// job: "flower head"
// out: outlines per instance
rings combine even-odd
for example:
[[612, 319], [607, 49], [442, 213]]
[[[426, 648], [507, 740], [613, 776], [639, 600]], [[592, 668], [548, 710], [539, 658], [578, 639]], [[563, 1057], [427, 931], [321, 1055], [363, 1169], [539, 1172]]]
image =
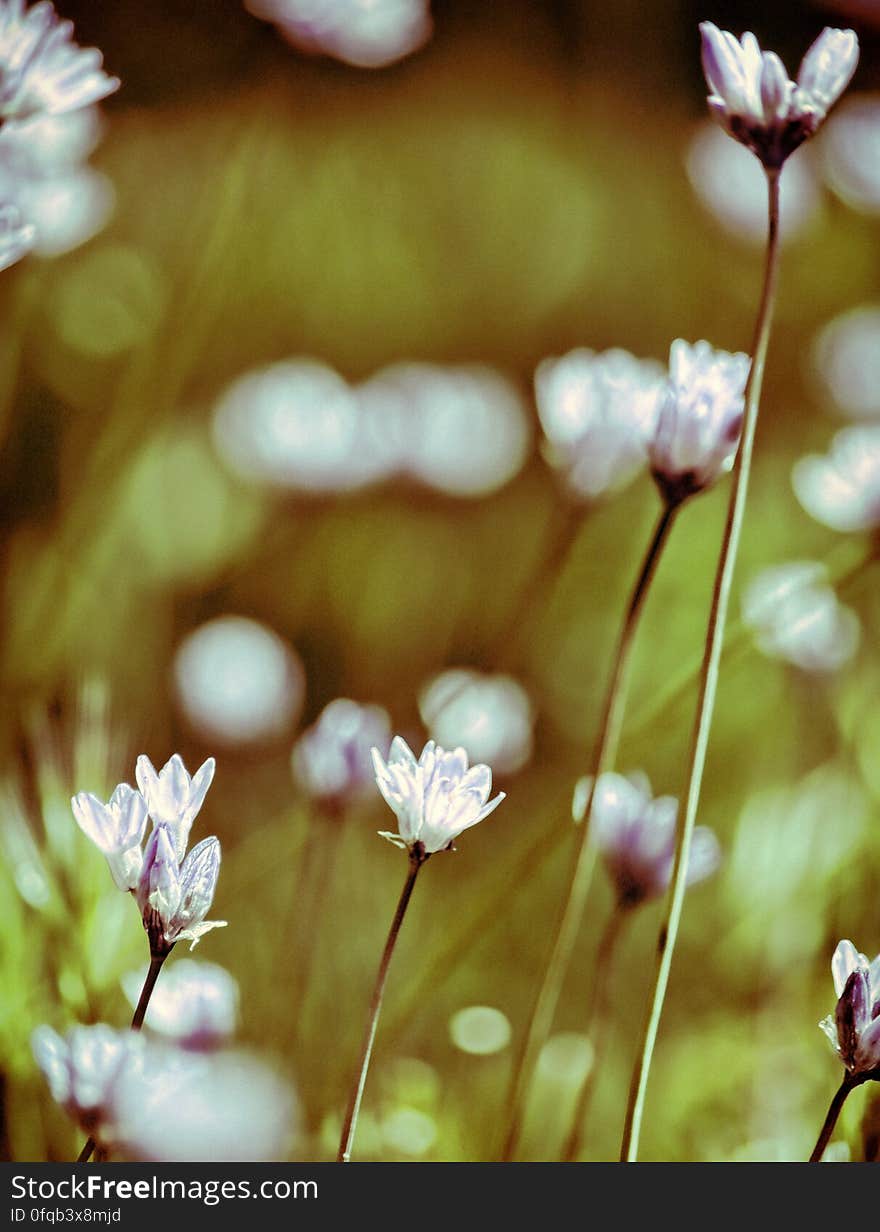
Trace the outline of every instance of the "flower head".
[[45, 0], [27, 8], [24, 0], [0, 0], [0, 120], [22, 120], [38, 114], [58, 114], [95, 103], [118, 89], [121, 82], [102, 71], [102, 54], [96, 48], [82, 49], [72, 40], [73, 23], [59, 18], [52, 4]]
[[372, 750], [377, 786], [398, 820], [398, 833], [382, 832], [382, 836], [413, 853], [426, 857], [441, 850], [450, 849], [458, 835], [487, 817], [505, 797], [501, 792], [488, 802], [492, 781], [491, 769], [482, 763], [469, 768], [467, 754], [462, 747], [448, 752], [429, 740], [417, 761], [406, 742], [399, 735], [393, 740], [387, 762], [376, 747]]
[[38, 1027], [33, 1033], [31, 1041], [33, 1054], [49, 1086], [53, 1099], [77, 1122], [84, 1132], [99, 1136], [107, 1115], [113, 1085], [122, 1071], [129, 1067], [139, 1055], [142, 1043], [134, 1032], [115, 1030], [104, 1024], [72, 1027], [63, 1038], [49, 1026]]
[[141, 755], [136, 762], [136, 778], [155, 826], [165, 826], [171, 839], [178, 861], [182, 860], [193, 821], [201, 807], [214, 775], [215, 763], [213, 758], [207, 759], [191, 779], [180, 756], [175, 753], [158, 774], [148, 756]]
[[315, 723], [298, 739], [292, 754], [292, 767], [295, 778], [309, 795], [330, 805], [340, 804], [360, 794], [373, 780], [371, 750], [375, 745], [383, 755], [387, 753], [391, 738], [390, 719], [384, 708], [373, 705], [363, 705], [346, 698], [338, 698], [327, 704]]
[[146, 826], [147, 806], [143, 796], [124, 782], [116, 788], [106, 805], [91, 793], [81, 792], [71, 799], [71, 804], [75, 818], [80, 827], [105, 856], [117, 887], [122, 890], [134, 890], [138, 884], [143, 860], [141, 847]]
[[[212, 1049], [224, 1043], [234, 1034], [238, 1013], [238, 987], [234, 978], [222, 967], [216, 964], [183, 958], [171, 965], [154, 989], [145, 1018], [145, 1026], [190, 1050], [203, 1051]], [[133, 1008], [138, 1004], [146, 973], [142, 970], [129, 972], [123, 979], [123, 988]]]
[[[616, 889], [619, 906], [628, 908], [663, 894], [669, 886], [673, 869], [678, 801], [668, 796], [653, 798], [647, 777], [635, 774], [627, 777], [607, 772], [598, 781], [591, 806], [591, 826], [593, 835]], [[692, 839], [687, 878], [688, 885], [698, 882], [713, 874], [721, 861], [717, 837], [707, 827], [696, 827]], [[587, 807], [592, 779], [584, 778], [577, 783], [573, 807], [575, 819], [582, 822]]]
[[759, 649], [769, 656], [787, 661], [804, 670], [814, 672], [832, 671], [843, 666], [856, 652], [860, 635], [860, 625], [855, 612], [840, 603], [832, 587], [828, 584], [826, 567], [819, 562], [797, 561], [764, 569], [746, 588], [742, 605], [744, 623], [752, 629]]
[[851, 1074], [863, 1080], [872, 1078], [880, 1081], [880, 954], [871, 962], [848, 940], [842, 940], [837, 946], [832, 961], [832, 973], [837, 1000], [836, 1010], [819, 1024], [830, 1040], [844, 1065]]
[[708, 21], [700, 24], [703, 69], [710, 92], [708, 103], [716, 118], [732, 136], [753, 151], [767, 169], [779, 169], [790, 154], [815, 133], [848, 84], [858, 63], [858, 41], [853, 31], [826, 28], [809, 49], [800, 66], [797, 81], [791, 81], [781, 60], [774, 52], [763, 52], [754, 34], [747, 32], [739, 39]]
[[225, 926], [225, 921], [206, 921], [205, 917], [213, 900], [221, 859], [220, 843], [215, 837], [206, 838], [194, 847], [180, 865], [175, 851], [171, 834], [165, 825], [157, 825], [150, 836], [144, 853], [143, 866], [136, 894], [153, 956], [167, 954], [178, 940], [190, 940], [192, 950], [204, 934], [214, 928]]
[[812, 455], [799, 460], [793, 469], [792, 480], [795, 492], [802, 506], [817, 520], [838, 531], [864, 531], [880, 528], [880, 425], [847, 427], [835, 435], [829, 455], [824, 457]]
[[651, 360], [640, 360], [620, 348], [598, 354], [581, 347], [559, 358], [544, 359], [535, 372], [535, 388], [538, 414], [547, 439], [545, 452], [550, 462], [564, 470], [570, 489], [579, 496], [593, 501], [629, 483], [647, 463], [647, 443], [654, 430], [664, 387], [663, 366]]
[[649, 457], [653, 476], [666, 500], [673, 505], [708, 487], [732, 467], [738, 446], [743, 421], [745, 389], [751, 362], [746, 354], [715, 350], [707, 341], [700, 341], [692, 345], [678, 338], [671, 345], [669, 375], [653, 438], [649, 445]]

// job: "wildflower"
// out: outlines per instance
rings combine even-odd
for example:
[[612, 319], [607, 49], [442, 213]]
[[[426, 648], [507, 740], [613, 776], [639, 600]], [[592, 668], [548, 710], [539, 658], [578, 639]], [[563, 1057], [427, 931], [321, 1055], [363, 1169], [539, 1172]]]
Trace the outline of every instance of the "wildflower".
[[880, 425], [848, 427], [835, 434], [829, 457], [811, 455], [796, 462], [792, 475], [793, 487], [800, 503], [810, 515], [833, 529], [846, 532], [872, 530], [880, 526]]
[[424, 747], [418, 761], [404, 740], [397, 735], [393, 740], [387, 764], [377, 747], [372, 750], [377, 786], [398, 820], [398, 834], [380, 832], [383, 837], [423, 859], [438, 851], [452, 849], [455, 839], [465, 830], [475, 825], [489, 815], [506, 796], [500, 793], [487, 803], [492, 784], [492, 771], [487, 765], [479, 764], [469, 768], [467, 753], [460, 747], [448, 752], [430, 740]]
[[579, 496], [594, 500], [613, 492], [630, 482], [647, 463], [647, 443], [654, 431], [664, 388], [663, 366], [651, 360], [639, 360], [623, 349], [613, 349], [599, 354], [580, 347], [559, 358], [544, 359], [535, 372], [535, 386], [538, 414], [547, 439], [545, 452], [550, 463], [564, 469], [570, 489]]
[[744, 623], [754, 631], [758, 647], [766, 654], [789, 662], [806, 671], [832, 671], [843, 666], [856, 652], [860, 635], [860, 625], [855, 613], [840, 603], [832, 587], [827, 583], [827, 569], [820, 562], [791, 562], [765, 569], [749, 585], [744, 595], [742, 607]]
[[169, 829], [164, 823], [155, 827], [147, 843], [136, 895], [153, 957], [166, 956], [178, 940], [190, 940], [192, 950], [206, 932], [226, 925], [226, 921], [206, 921], [205, 917], [213, 900], [221, 859], [220, 843], [215, 837], [206, 838], [194, 847], [180, 865]]
[[246, 0], [246, 6], [256, 16], [273, 23], [290, 43], [309, 54], [325, 54], [360, 68], [379, 68], [390, 64], [417, 50], [431, 34], [432, 22], [427, 0], [323, 0], [322, 4], [311, 0]]
[[122, 890], [136, 889], [141, 872], [143, 857], [141, 848], [147, 821], [147, 805], [142, 795], [124, 782], [116, 788], [106, 805], [91, 793], [81, 792], [72, 798], [71, 805], [78, 825], [106, 857], [111, 873], [118, 888]]
[[518, 681], [506, 674], [487, 674], [468, 669], [449, 669], [438, 674], [420, 691], [418, 699], [419, 712], [432, 737], [446, 746], [462, 744], [470, 757], [486, 763], [497, 773], [514, 773], [523, 767], [531, 757], [533, 746], [534, 711], [530, 696]]
[[835, 193], [850, 207], [875, 216], [880, 210], [880, 95], [872, 93], [858, 95], [845, 101], [830, 120], [822, 136], [821, 157], [826, 180]]
[[147, 756], [141, 755], [136, 762], [136, 778], [155, 826], [165, 828], [172, 842], [177, 860], [182, 861], [193, 821], [200, 809], [212, 781], [215, 769], [215, 759], [208, 758], [191, 779], [180, 756], [175, 753], [158, 774]]
[[346, 698], [338, 698], [328, 704], [315, 722], [298, 740], [292, 753], [292, 768], [296, 780], [311, 797], [331, 805], [341, 805], [362, 792], [373, 780], [371, 749], [376, 745], [384, 757], [387, 753], [391, 737], [389, 716], [383, 708], [375, 705], [363, 705]]
[[861, 1081], [869, 1079], [880, 1080], [880, 954], [871, 962], [848, 940], [842, 940], [837, 946], [832, 961], [832, 973], [836, 995], [838, 999], [835, 1013], [825, 1018], [819, 1025], [828, 1037], [844, 1065], [851, 1075]]
[[24, 222], [17, 208], [8, 204], [0, 205], [0, 271], [14, 264], [33, 248], [36, 233], [33, 225]]
[[31, 1036], [32, 1050], [38, 1065], [47, 1081], [53, 1098], [77, 1123], [84, 1132], [97, 1137], [106, 1127], [113, 1085], [121, 1073], [134, 1065], [140, 1055], [141, 1041], [133, 1032], [115, 1030], [104, 1024], [74, 1026], [63, 1038], [49, 1026], [39, 1026]]
[[745, 354], [715, 350], [706, 340], [692, 344], [677, 338], [671, 345], [669, 375], [654, 434], [648, 449], [652, 474], [667, 502], [673, 506], [712, 485], [720, 476], [732, 468], [742, 428], [745, 390], [751, 361]]
[[[606, 773], [600, 777], [594, 794], [591, 811], [592, 834], [615, 886], [620, 908], [630, 908], [664, 893], [670, 883], [674, 861], [678, 801], [670, 796], [652, 798], [649, 780], [641, 773], [625, 777], [615, 773]], [[721, 859], [717, 837], [707, 827], [697, 827], [693, 834], [687, 874], [688, 885], [704, 880], [715, 872]], [[576, 786], [573, 807], [574, 819], [579, 822], [584, 818], [592, 780], [584, 777]]]
[[703, 70], [711, 92], [708, 101], [713, 115], [734, 138], [752, 150], [768, 170], [779, 170], [788, 156], [816, 132], [852, 78], [859, 57], [858, 40], [853, 31], [826, 28], [809, 49], [801, 64], [796, 82], [791, 81], [780, 58], [774, 52], [762, 52], [755, 35], [747, 31], [739, 41], [730, 32], [719, 30], [712, 22], [700, 24]]
[[[145, 1018], [145, 1026], [188, 1049], [200, 1051], [216, 1048], [234, 1034], [238, 1013], [238, 987], [234, 978], [222, 967], [216, 964], [183, 958], [171, 965], [154, 989]], [[146, 975], [145, 971], [131, 971], [123, 979], [123, 988], [133, 1007], [137, 1006]]]
[[67, 20], [61, 20], [48, 0], [26, 7], [25, 0], [0, 0], [0, 120], [22, 120], [38, 114], [58, 114], [95, 103], [117, 90], [121, 82], [102, 71], [102, 54], [96, 48], [82, 49], [72, 41], [73, 23]]

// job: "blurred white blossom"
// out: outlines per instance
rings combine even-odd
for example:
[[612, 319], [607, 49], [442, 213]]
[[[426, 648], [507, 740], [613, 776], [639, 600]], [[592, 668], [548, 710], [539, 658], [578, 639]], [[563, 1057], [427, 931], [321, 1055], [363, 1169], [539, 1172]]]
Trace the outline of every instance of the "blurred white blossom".
[[700, 23], [703, 68], [710, 91], [709, 109], [730, 135], [750, 149], [768, 169], [778, 169], [795, 149], [814, 135], [850, 81], [859, 59], [858, 39], [853, 31], [825, 28], [809, 49], [801, 64], [796, 82], [790, 81], [786, 70], [776, 53], [762, 51], [754, 34], [747, 32], [740, 39], [708, 22]]
[[880, 305], [868, 304], [850, 309], [830, 321], [817, 335], [812, 346], [812, 365], [816, 374], [827, 389], [839, 411], [855, 418], [880, 418]]
[[497, 1054], [506, 1048], [512, 1036], [512, 1026], [506, 1015], [495, 1007], [483, 1005], [471, 1005], [456, 1011], [449, 1020], [449, 1034], [454, 1045], [462, 1051], [472, 1055], [485, 1056]]
[[[144, 1022], [145, 1026], [184, 1047], [199, 1050], [215, 1048], [224, 1043], [234, 1034], [237, 1025], [239, 994], [237, 982], [229, 972], [217, 964], [181, 958], [166, 967], [152, 994]], [[133, 1008], [137, 1006], [147, 973], [143, 970], [126, 973], [122, 981], [124, 991]]]
[[419, 691], [418, 702], [420, 715], [431, 736], [444, 747], [463, 746], [472, 760], [488, 763], [495, 773], [506, 774], [522, 769], [532, 755], [534, 714], [531, 701], [523, 686], [510, 676], [502, 674], [487, 674], [469, 669], [448, 669], [434, 677]]
[[666, 376], [661, 364], [652, 360], [639, 360], [623, 349], [614, 349], [598, 354], [586, 348], [578, 348], [559, 358], [544, 359], [535, 371], [535, 390], [538, 413], [546, 438], [545, 454], [551, 463], [564, 471], [571, 491], [592, 501], [621, 488], [647, 467], [647, 444], [655, 429]]
[[108, 1133], [108, 1119], [113, 1087], [120, 1074], [126, 1071], [135, 1072], [144, 1045], [137, 1034], [127, 1030], [114, 1030], [103, 1023], [89, 1026], [74, 1026], [62, 1037], [49, 1026], [40, 1026], [33, 1033], [31, 1040], [34, 1057], [48, 1084], [52, 1097], [77, 1123], [84, 1132], [103, 1141]]
[[302, 709], [305, 692], [305, 673], [298, 655], [290, 645], [269, 627], [247, 617], [221, 616], [204, 623], [184, 638], [174, 654], [173, 675], [177, 703], [191, 726], [204, 737], [231, 746], [269, 740], [282, 736], [293, 727]]
[[[708, 120], [696, 130], [687, 148], [686, 165], [692, 188], [703, 205], [727, 232], [745, 242], [760, 245], [766, 244], [768, 223], [768, 199], [766, 177], [759, 164], [743, 146], [729, 140], [717, 125]], [[806, 231], [817, 221], [821, 206], [820, 188], [812, 163], [804, 156], [788, 164], [780, 183], [780, 235], [783, 242], [791, 241]]]
[[71, 801], [72, 810], [79, 826], [105, 856], [117, 887], [122, 890], [134, 890], [138, 883], [142, 865], [142, 845], [147, 819], [147, 804], [140, 792], [123, 783], [116, 787], [107, 805], [89, 792], [78, 793]]
[[880, 94], [861, 94], [846, 100], [828, 123], [822, 135], [821, 152], [826, 180], [837, 195], [851, 207], [870, 214], [880, 213]]
[[801, 504], [810, 515], [831, 528], [842, 532], [871, 530], [880, 526], [880, 425], [847, 427], [835, 435], [828, 456], [811, 455], [799, 460], [793, 468], [792, 479], [795, 492]]
[[387, 754], [391, 739], [390, 717], [384, 709], [376, 705], [363, 705], [346, 698], [339, 698], [330, 702], [323, 710], [314, 724], [301, 735], [293, 749], [292, 766], [294, 777], [306, 793], [315, 799], [340, 804], [362, 793], [374, 780], [371, 750], [375, 745], [383, 756]]
[[246, 0], [246, 7], [255, 15], [274, 24], [293, 45], [308, 53], [329, 55], [357, 67], [376, 68], [388, 65], [410, 54], [423, 45], [432, 32], [432, 24], [428, 0]]
[[785, 660], [806, 671], [820, 672], [837, 670], [852, 658], [858, 646], [860, 635], [860, 624], [855, 613], [840, 603], [827, 578], [827, 569], [819, 562], [797, 561], [767, 568], [751, 581], [744, 594], [742, 602], [743, 621], [753, 630], [758, 647], [767, 655]]
[[377, 784], [383, 797], [398, 819], [398, 833], [380, 832], [389, 841], [423, 857], [451, 848], [459, 835], [488, 816], [506, 796], [503, 792], [488, 800], [492, 782], [492, 772], [488, 766], [479, 764], [469, 768], [467, 754], [462, 747], [448, 752], [429, 740], [417, 761], [405, 740], [397, 735], [392, 742], [387, 762], [376, 748], [372, 752]]
[[832, 973], [835, 991], [838, 998], [835, 1013], [822, 1021], [820, 1026], [831, 1042], [844, 1065], [851, 1074], [862, 1079], [871, 1078], [880, 1080], [880, 954], [871, 962], [848, 940], [842, 940], [837, 946], [832, 961]]

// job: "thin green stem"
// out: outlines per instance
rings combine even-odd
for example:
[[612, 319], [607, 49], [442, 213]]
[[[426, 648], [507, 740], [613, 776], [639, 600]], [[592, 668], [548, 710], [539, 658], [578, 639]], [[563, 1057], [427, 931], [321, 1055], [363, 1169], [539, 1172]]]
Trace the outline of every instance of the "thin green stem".
[[815, 1146], [809, 1160], [810, 1164], [820, 1162], [835, 1128], [844, 1104], [850, 1092], [859, 1084], [849, 1072], [845, 1072], [845, 1076], [833, 1098]]
[[[149, 969], [131, 1023], [131, 1030], [138, 1031], [142, 1028], [144, 1019], [152, 993], [166, 957], [167, 955], [151, 957]], [[90, 1137], [86, 1142], [77, 1158], [77, 1162], [87, 1162], [91, 1157], [97, 1146], [95, 1138]]]
[[660, 1022], [684, 900], [690, 846], [697, 815], [716, 695], [727, 613], [746, 504], [755, 433], [778, 278], [779, 252], [779, 172], [768, 170], [768, 240], [763, 287], [753, 343], [753, 357], [745, 395], [745, 410], [741, 441], [734, 468], [728, 514], [718, 562], [702, 667], [700, 690], [692, 739], [686, 809], [677, 842], [674, 868], [665, 919], [659, 936], [657, 973], [631, 1083], [621, 1149], [622, 1161], [633, 1161], [638, 1157], [639, 1138], [651, 1062]]
[[366, 1081], [390, 964], [398, 937], [419, 870], [428, 857], [417, 847], [410, 853], [408, 874], [394, 915], [380, 963], [370, 1004], [367, 1025], [363, 1039], [358, 1072], [350, 1094], [336, 1162], [349, 1163], [357, 1125], [359, 1112]]
[[611, 912], [597, 950], [591, 1005], [587, 1013], [588, 1023], [587, 1035], [592, 1046], [591, 1063], [581, 1083], [572, 1117], [570, 1130], [562, 1153], [562, 1161], [569, 1162], [577, 1159], [582, 1149], [584, 1129], [604, 1050], [609, 1022], [611, 978], [614, 968], [614, 958], [617, 946], [623, 932], [623, 926], [630, 913], [618, 903]]
[[615, 765], [625, 707], [635, 636], [653, 576], [675, 518], [678, 506], [666, 503], [658, 518], [623, 620], [604, 703], [592, 765], [592, 783], [561, 914], [557, 923], [551, 955], [533, 1009], [512, 1081], [506, 1116], [507, 1130], [502, 1152], [503, 1160], [513, 1160], [520, 1137], [526, 1104], [537, 1059], [548, 1037], [581, 923], [596, 861], [595, 848], [589, 841], [593, 795], [596, 781]]

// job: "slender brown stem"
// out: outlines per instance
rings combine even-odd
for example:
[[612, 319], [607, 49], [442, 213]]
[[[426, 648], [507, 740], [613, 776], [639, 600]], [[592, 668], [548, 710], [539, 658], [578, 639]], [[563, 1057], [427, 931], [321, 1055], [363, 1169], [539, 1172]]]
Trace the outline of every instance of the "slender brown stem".
[[592, 783], [561, 914], [557, 923], [552, 951], [532, 1012], [511, 1085], [506, 1118], [507, 1129], [501, 1157], [505, 1160], [513, 1160], [522, 1129], [525, 1107], [537, 1059], [549, 1035], [562, 987], [580, 927], [596, 860], [595, 849], [588, 839], [595, 782], [615, 765], [628, 688], [629, 673], [636, 632], [653, 576], [675, 518], [678, 506], [666, 503], [658, 518], [623, 620], [604, 703], [592, 765]]
[[817, 1141], [809, 1160], [810, 1164], [820, 1162], [835, 1128], [844, 1104], [849, 1094], [858, 1084], [849, 1072], [846, 1072], [842, 1082], [832, 1100]]
[[609, 1018], [611, 979], [613, 973], [615, 951], [630, 913], [618, 903], [610, 914], [598, 946], [594, 969], [595, 973], [592, 995], [592, 1004], [588, 1010], [588, 1038], [592, 1046], [591, 1063], [581, 1083], [572, 1117], [571, 1126], [562, 1154], [562, 1161], [573, 1162], [581, 1152], [585, 1125], [606, 1041]]
[[[151, 957], [150, 966], [131, 1023], [131, 1030], [138, 1031], [142, 1028], [143, 1023], [150, 999], [167, 954]], [[96, 1148], [96, 1140], [91, 1136], [86, 1142], [77, 1158], [77, 1162], [88, 1162]]]
[[700, 690], [692, 738], [685, 816], [677, 838], [676, 855], [665, 920], [661, 928], [655, 985], [643, 1028], [642, 1039], [631, 1082], [620, 1156], [622, 1161], [634, 1161], [638, 1155], [639, 1139], [650, 1068], [662, 1012], [684, 900], [690, 846], [698, 809], [717, 689], [727, 613], [746, 504], [750, 471], [764, 369], [775, 302], [779, 261], [779, 171], [768, 171], [768, 240], [763, 287], [753, 343], [753, 357], [745, 393], [745, 408], [741, 442], [737, 453], [727, 517], [717, 568], [702, 665]]
[[417, 846], [410, 854], [408, 874], [394, 915], [380, 963], [370, 1004], [367, 1024], [363, 1040], [358, 1071], [349, 1099], [336, 1162], [349, 1163], [357, 1126], [357, 1122], [377, 1028], [389, 967], [397, 940], [420, 867], [428, 857]]

